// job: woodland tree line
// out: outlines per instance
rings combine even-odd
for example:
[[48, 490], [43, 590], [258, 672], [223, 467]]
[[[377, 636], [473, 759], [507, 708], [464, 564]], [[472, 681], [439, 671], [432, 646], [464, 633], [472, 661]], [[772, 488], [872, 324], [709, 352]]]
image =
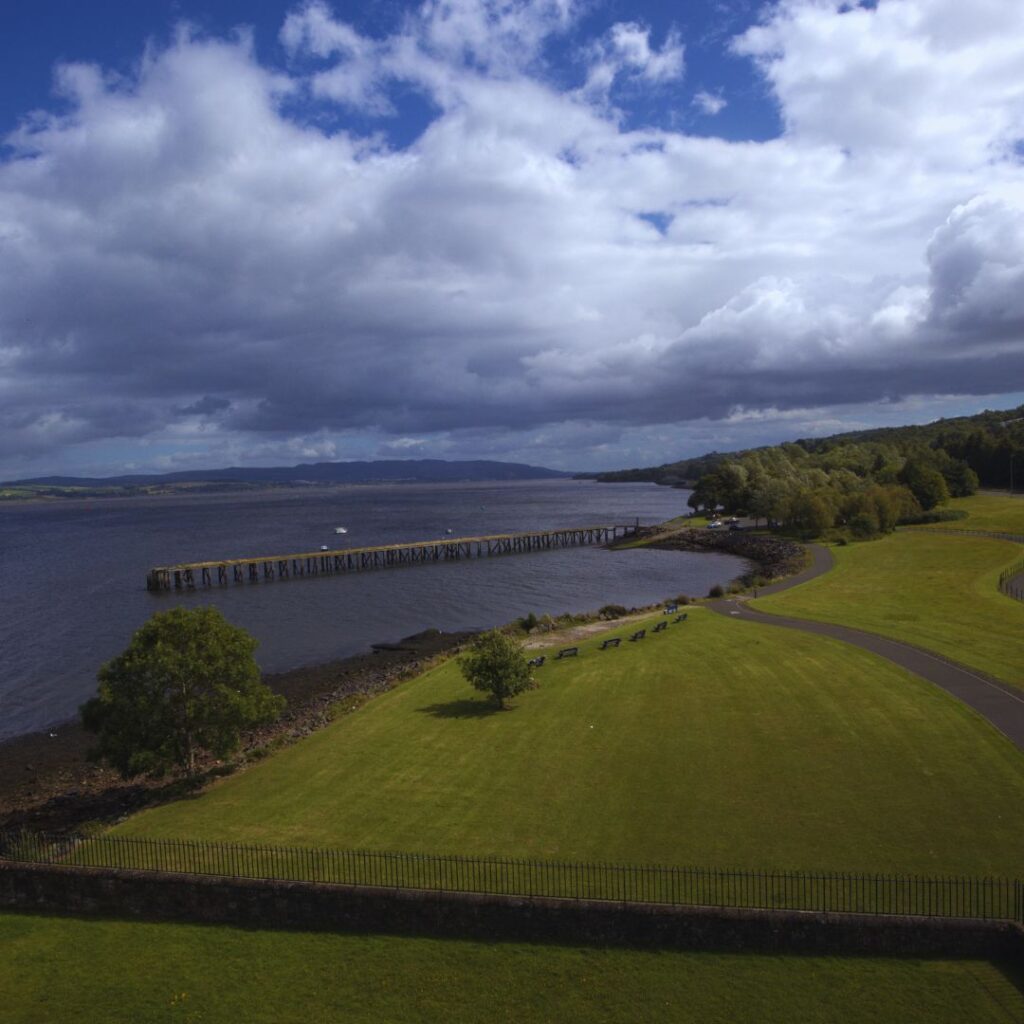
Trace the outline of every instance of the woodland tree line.
[[651, 469], [600, 475], [599, 480], [649, 480], [669, 484], [694, 484], [689, 503], [694, 510], [743, 512], [804, 537], [816, 537], [836, 526], [860, 538], [890, 532], [897, 524], [941, 519], [941, 507], [952, 497], [967, 496], [981, 487], [1009, 488], [1013, 473], [1016, 489], [1024, 488], [1024, 408], [940, 421], [929, 425], [872, 430], [799, 441], [725, 455], [716, 453]]

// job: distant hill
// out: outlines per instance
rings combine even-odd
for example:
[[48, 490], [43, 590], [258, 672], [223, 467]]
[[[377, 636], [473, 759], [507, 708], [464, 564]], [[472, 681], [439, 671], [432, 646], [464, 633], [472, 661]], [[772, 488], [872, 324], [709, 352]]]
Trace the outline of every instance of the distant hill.
[[77, 497], [99, 494], [105, 495], [245, 489], [263, 486], [278, 487], [351, 484], [508, 481], [568, 478], [570, 473], [522, 464], [493, 461], [453, 461], [424, 459], [339, 462], [323, 462], [285, 467], [232, 467], [208, 470], [191, 470], [160, 474], [134, 474], [103, 478], [48, 476], [0, 483], [0, 499], [35, 497]]
[[828, 468], [868, 457], [883, 464], [913, 457], [929, 457], [942, 453], [952, 459], [962, 461], [976, 473], [983, 487], [1008, 487], [1014, 458], [1018, 456], [1016, 488], [1024, 484], [1024, 405], [1010, 410], [981, 412], [972, 416], [943, 419], [927, 424], [879, 428], [848, 432], [819, 438], [799, 439], [780, 445], [722, 453], [714, 452], [657, 466], [586, 475], [602, 482], [626, 482], [649, 481], [671, 486], [692, 486], [703, 477], [726, 465], [754, 456], [769, 457], [774, 453], [808, 457], [810, 463]]

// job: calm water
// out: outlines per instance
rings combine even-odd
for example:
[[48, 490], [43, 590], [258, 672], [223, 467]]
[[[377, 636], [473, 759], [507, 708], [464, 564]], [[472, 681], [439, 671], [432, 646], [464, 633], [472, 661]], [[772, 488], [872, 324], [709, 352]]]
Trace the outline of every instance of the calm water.
[[[397, 485], [181, 498], [131, 499], [0, 507], [0, 739], [65, 720], [94, 692], [97, 667], [124, 649], [132, 633], [157, 609], [212, 603], [259, 640], [258, 660], [265, 671], [279, 671], [365, 651], [370, 643], [395, 640], [433, 626], [445, 630], [494, 626], [534, 610], [537, 614], [594, 609], [606, 603], [647, 605], [679, 593], [701, 594], [741, 573], [744, 563], [729, 556], [652, 551], [613, 552], [589, 547], [508, 557], [414, 566], [377, 572], [157, 595], [145, 591], [145, 575], [149, 566], [201, 559], [285, 554], [319, 548], [437, 539], [451, 529], [456, 536], [608, 523], [657, 522], [686, 511], [686, 492], [644, 484], [601, 485], [584, 480], [499, 484]], [[336, 524], [349, 528], [345, 538], [333, 535]]]

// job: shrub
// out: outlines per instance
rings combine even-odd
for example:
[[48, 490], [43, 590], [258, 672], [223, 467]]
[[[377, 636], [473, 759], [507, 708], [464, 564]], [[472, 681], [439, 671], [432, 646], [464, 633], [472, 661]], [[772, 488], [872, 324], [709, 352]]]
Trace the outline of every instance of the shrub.
[[881, 531], [877, 515], [865, 510], [855, 514], [849, 521], [849, 528], [852, 535], [860, 539], [865, 539], [876, 535]]
[[519, 619], [520, 628], [525, 632], [529, 632], [535, 628], [538, 623], [538, 619], [534, 612], [531, 611], [528, 615]]
[[914, 514], [902, 516], [899, 520], [899, 525], [918, 525], [961, 520], [967, 518], [968, 514], [965, 510], [941, 509], [937, 509], [929, 511], [924, 511]]
[[711, 598], [720, 598], [724, 596], [725, 592], [721, 584], [716, 584], [709, 589], [708, 596]]
[[609, 604], [601, 607], [598, 614], [601, 619], [615, 619], [620, 618], [628, 614], [628, 610], [624, 606], [616, 604]]

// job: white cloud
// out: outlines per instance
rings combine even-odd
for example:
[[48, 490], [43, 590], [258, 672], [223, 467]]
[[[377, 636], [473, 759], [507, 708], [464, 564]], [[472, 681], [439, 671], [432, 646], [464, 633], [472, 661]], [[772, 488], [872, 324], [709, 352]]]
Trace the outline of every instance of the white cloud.
[[[130, 80], [77, 64], [59, 72], [70, 110], [25, 122], [0, 170], [0, 466], [58, 453], [66, 445], [137, 444], [143, 438], [228, 455], [367, 451], [427, 439], [417, 451], [489, 449], [556, 451], [556, 436], [603, 452], [650, 424], [687, 423], [744, 411], [810, 409], [929, 393], [994, 394], [1024, 376], [1024, 179], [1010, 140], [1024, 137], [1020, 58], [1024, 13], [1014, 4], [986, 4], [967, 28], [953, 3], [895, 0], [845, 13], [819, 0], [786, 0], [735, 45], [759, 62], [780, 106], [787, 133], [769, 142], [734, 143], [662, 129], [626, 129], [605, 105], [617, 80], [648, 89], [677, 80], [684, 70], [683, 43], [672, 35], [655, 47], [646, 28], [620, 23], [601, 35], [584, 75], [606, 64], [604, 85], [557, 90], [543, 69], [545, 41], [572, 28], [575, 6], [548, 0], [471, 3], [427, 3], [392, 36], [368, 40], [316, 2], [293, 12], [281, 32], [294, 61], [288, 74], [262, 66], [246, 36], [216, 41], [185, 32], [165, 51], [151, 51]], [[421, 136], [406, 149], [293, 121], [284, 111], [307, 90], [372, 115], [394, 111], [395, 84], [424, 91], [438, 111]]]
[[992, 344], [1017, 346], [1024, 335], [1024, 218], [1020, 209], [996, 200], [976, 198], [952, 211], [948, 219], [935, 233], [928, 248], [932, 318], [939, 324], [953, 326], [958, 334], [983, 335], [978, 340]]
[[708, 116], [714, 116], [718, 114], [728, 105], [726, 100], [719, 94], [713, 94], [701, 89], [695, 95], [693, 99], [693, 104], [702, 113]]
[[590, 47], [590, 64], [583, 94], [593, 100], [606, 100], [616, 80], [622, 78], [656, 84], [664, 84], [682, 79], [685, 66], [685, 47], [676, 31], [670, 31], [660, 49], [651, 46], [649, 28], [635, 22], [621, 22], [613, 25], [604, 37]]
[[286, 18], [280, 33], [280, 40], [291, 58], [300, 54], [309, 54], [318, 58], [335, 58], [334, 66], [312, 78], [312, 89], [316, 95], [375, 116], [393, 116], [395, 110], [386, 93], [386, 77], [381, 73], [382, 47], [374, 41], [362, 36], [348, 24], [334, 20], [328, 6], [320, 0], [311, 0], [304, 8], [291, 12]]
[[684, 47], [677, 32], [670, 32], [660, 50], [652, 48], [650, 41], [650, 30], [636, 23], [617, 23], [612, 28], [610, 34], [611, 49], [625, 67], [634, 71], [642, 77], [654, 82], [664, 82], [676, 80], [682, 76], [684, 68]]
[[917, 164], [940, 169], [971, 167], [999, 152], [1009, 139], [1019, 137], [1024, 109], [1023, 5], [992, 0], [966, 6], [959, 0], [883, 0], [877, 7], [813, 0], [781, 0], [768, 21], [747, 31], [735, 44], [736, 52], [757, 59], [776, 92], [789, 133], [804, 140], [845, 147], [855, 154], [899, 153], [907, 166]]

